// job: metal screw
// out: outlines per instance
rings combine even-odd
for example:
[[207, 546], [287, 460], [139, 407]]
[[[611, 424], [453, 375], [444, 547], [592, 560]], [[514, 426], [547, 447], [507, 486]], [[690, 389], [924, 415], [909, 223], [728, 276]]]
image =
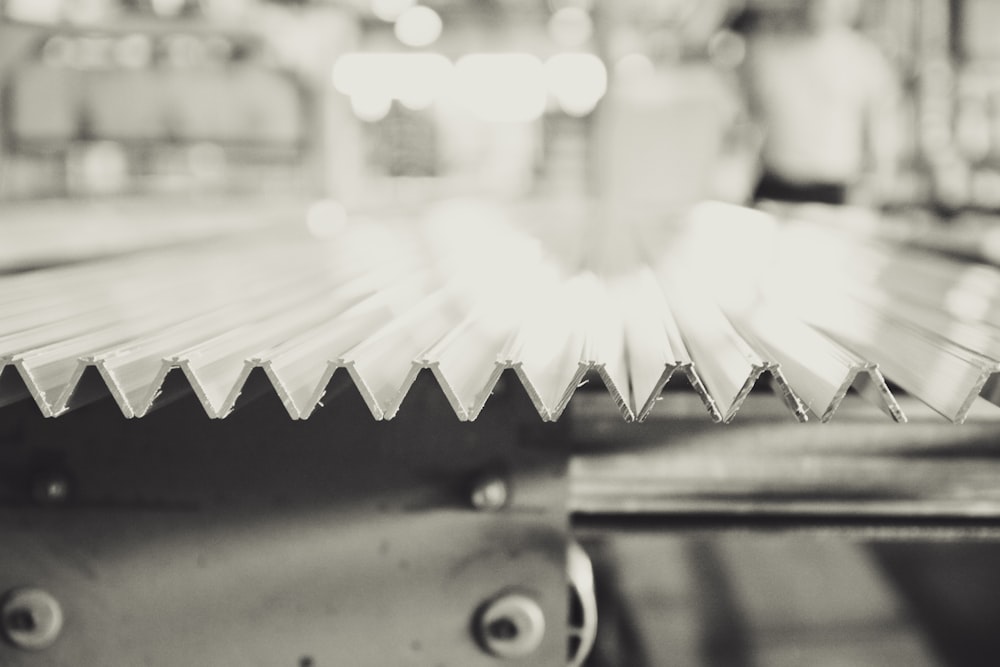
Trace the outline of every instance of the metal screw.
[[544, 638], [545, 630], [545, 621], [544, 612], [536, 601], [526, 595], [518, 593], [508, 593], [490, 602], [482, 609], [478, 617], [477, 626], [480, 642], [487, 651], [497, 657], [505, 659], [517, 659], [529, 656], [539, 648]]
[[508, 482], [503, 476], [492, 474], [482, 476], [475, 481], [471, 493], [471, 503], [474, 508], [484, 511], [497, 511], [503, 509], [509, 503], [510, 493]]
[[57, 639], [62, 629], [64, 617], [59, 602], [48, 593], [40, 589], [30, 588], [23, 588], [10, 591], [4, 596], [0, 611], [0, 626], [6, 639], [16, 647], [26, 650], [41, 650], [53, 644]]

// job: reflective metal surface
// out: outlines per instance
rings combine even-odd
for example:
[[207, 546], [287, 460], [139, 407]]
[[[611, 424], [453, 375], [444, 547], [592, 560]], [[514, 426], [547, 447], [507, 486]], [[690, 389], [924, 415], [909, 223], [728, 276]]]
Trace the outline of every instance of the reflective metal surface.
[[574, 220], [524, 207], [511, 212], [482, 204], [434, 207], [425, 213], [333, 220], [322, 234], [309, 234], [293, 209], [282, 223], [243, 233], [0, 277], [0, 405], [31, 396], [45, 416], [59, 415], [109, 392], [127, 417], [141, 417], [169, 398], [163, 390], [168, 377], [181, 374], [210, 417], [224, 418], [242, 403], [245, 382], [261, 368], [292, 419], [310, 418], [345, 377], [355, 384], [374, 419], [392, 419], [404, 406], [409, 387], [422, 371], [430, 371], [460, 421], [476, 419], [505, 369], [515, 373], [543, 420], [558, 420], [580, 385], [602, 383], [627, 421], [650, 416], [670, 378], [691, 384], [713, 421], [731, 421], [754, 386], [766, 381], [797, 420], [830, 420], [847, 393], [858, 392], [896, 422], [907, 419], [886, 379], [954, 422], [962, 422], [977, 396], [1000, 402], [1000, 270], [881, 241], [831, 224], [719, 204], [701, 204], [680, 220], [657, 227], [604, 223], [600, 245], [582, 244], [562, 233]]

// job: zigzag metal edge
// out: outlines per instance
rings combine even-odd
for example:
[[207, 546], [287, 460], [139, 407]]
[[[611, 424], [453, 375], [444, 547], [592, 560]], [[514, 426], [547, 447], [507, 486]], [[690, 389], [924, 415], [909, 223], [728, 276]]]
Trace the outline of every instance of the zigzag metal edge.
[[[22, 362], [10, 359], [0, 366], [0, 407], [31, 397], [44, 417], [56, 417], [101, 397], [93, 392], [81, 397], [84, 377], [100, 378], [103, 395], [113, 398], [125, 418], [140, 418], [174, 397], [164, 395], [164, 387], [171, 372], [183, 375], [185, 391], [195, 395], [209, 418], [221, 420], [239, 408], [252, 373], [259, 368], [291, 419], [307, 419], [314, 411], [323, 407], [323, 400], [338, 374], [345, 374], [376, 420], [391, 420], [399, 411], [419, 374], [428, 371], [460, 421], [474, 421], [484, 408], [506, 370], [515, 375], [543, 421], [556, 421], [562, 416], [583, 380], [590, 376], [600, 378], [610, 397], [626, 421], [643, 421], [654, 411], [669, 380], [681, 376], [699, 397], [711, 421], [727, 423], [735, 418], [754, 385], [765, 375], [770, 375], [776, 387], [776, 395], [799, 421], [807, 421], [810, 413], [823, 422], [830, 421], [845, 396], [851, 389], [879, 405], [886, 414], [897, 422], [907, 420], [875, 364], [857, 370], [849, 377], [826, 413], [822, 415], [811, 413], [788, 383], [777, 363], [757, 367], [732, 405], [720, 408], [704, 386], [693, 363], [666, 365], [654, 393], [636, 407], [629, 405], [626, 392], [615, 383], [601, 363], [582, 363], [556, 404], [547, 405], [520, 364], [515, 361], [496, 361], [485, 385], [471, 401], [462, 399], [436, 363], [416, 360], [403, 376], [400, 385], [391, 400], [380, 403], [353, 362], [342, 359], [329, 362], [310, 398], [304, 403], [296, 404], [278, 371], [266, 359], [248, 359], [223, 401], [213, 400], [197, 370], [184, 360], [164, 360], [153, 382], [138, 400], [130, 400], [112, 372], [99, 362], [80, 360], [66, 385], [54, 401], [46, 396]], [[970, 406], [979, 395], [993, 403], [1000, 399], [1000, 372], [986, 372], [966, 401]], [[966, 411], [955, 422], [964, 421]]]

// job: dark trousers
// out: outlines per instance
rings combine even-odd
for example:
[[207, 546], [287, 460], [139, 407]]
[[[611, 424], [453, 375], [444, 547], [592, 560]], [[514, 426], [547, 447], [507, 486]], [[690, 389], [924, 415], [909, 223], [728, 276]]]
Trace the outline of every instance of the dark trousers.
[[771, 173], [765, 172], [756, 186], [753, 197], [755, 201], [765, 199], [788, 202], [807, 202], [840, 205], [846, 203], [847, 187], [844, 183], [793, 183]]

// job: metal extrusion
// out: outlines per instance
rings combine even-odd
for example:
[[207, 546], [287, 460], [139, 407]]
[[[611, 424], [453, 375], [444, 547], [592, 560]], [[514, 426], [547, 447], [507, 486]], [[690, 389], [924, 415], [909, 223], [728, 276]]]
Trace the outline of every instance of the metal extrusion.
[[877, 364], [866, 360], [799, 320], [771, 305], [767, 305], [733, 317], [734, 324], [744, 338], [751, 343], [778, 366], [810, 413], [825, 423], [831, 419], [851, 388], [867, 399], [897, 422], [905, 422], [906, 418], [898, 403], [889, 390]]
[[308, 419], [346, 385], [353, 385], [375, 419], [392, 419], [405, 406], [409, 388], [423, 372], [432, 375], [459, 420], [476, 420], [507, 370], [518, 378], [543, 421], [558, 420], [581, 385], [602, 384], [625, 420], [644, 420], [655, 412], [671, 379], [685, 378], [713, 421], [731, 422], [756, 384], [765, 377], [796, 419], [830, 421], [847, 394], [856, 391], [897, 422], [907, 419], [886, 382], [887, 378], [949, 419], [961, 422], [980, 396], [1000, 405], [1000, 271], [810, 223], [782, 223], [755, 211], [712, 204], [669, 235], [671, 243], [631, 257], [617, 241], [615, 261], [594, 259], [596, 249], [564, 256], [524, 230], [504, 224], [476, 224], [460, 216], [405, 225], [384, 221], [353, 222], [320, 240], [294, 228], [270, 225], [220, 240], [217, 235], [92, 261], [0, 275], [0, 406], [31, 396], [44, 416], [57, 416], [109, 394], [126, 417], [143, 417], [183, 392], [194, 392], [208, 416], [221, 419], [248, 401], [252, 376], [263, 375], [292, 419]]

